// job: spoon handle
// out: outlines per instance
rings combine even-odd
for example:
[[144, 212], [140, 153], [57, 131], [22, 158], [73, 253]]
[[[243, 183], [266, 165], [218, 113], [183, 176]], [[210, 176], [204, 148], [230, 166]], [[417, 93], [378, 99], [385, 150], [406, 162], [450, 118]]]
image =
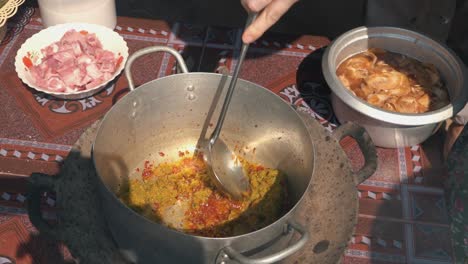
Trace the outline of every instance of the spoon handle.
[[[243, 43], [242, 42], [242, 46], [238, 62], [236, 66], [228, 88], [226, 96], [215, 128], [210, 139], [210, 144], [213, 144], [218, 138], [229, 106], [237, 81], [241, 66], [247, 51], [249, 44]], [[251, 13], [249, 12], [247, 20], [245, 25], [244, 30], [251, 24], [256, 17], [258, 13]]]

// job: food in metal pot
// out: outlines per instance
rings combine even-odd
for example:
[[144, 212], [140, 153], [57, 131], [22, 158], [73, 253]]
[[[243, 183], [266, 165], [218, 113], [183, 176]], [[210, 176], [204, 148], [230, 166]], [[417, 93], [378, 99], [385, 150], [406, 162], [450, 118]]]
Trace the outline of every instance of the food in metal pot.
[[373, 48], [361, 53], [355, 55], [347, 59], [341, 63], [336, 71], [337, 75], [345, 87], [346, 87], [357, 96], [373, 105], [390, 111], [402, 113], [422, 113], [439, 109], [449, 104], [449, 99], [447, 90], [438, 70], [434, 65], [427, 63], [423, 63], [417, 60], [404, 55], [380, 49]]
[[66, 32], [61, 39], [41, 49], [42, 57], [41, 61], [35, 65], [29, 56], [24, 56], [23, 61], [24, 65], [29, 68], [35, 84], [39, 87], [46, 90], [56, 92], [69, 92], [87, 90], [98, 86], [110, 80], [122, 61], [123, 57], [108, 50], [103, 49], [102, 45], [95, 33], [90, 33], [86, 31], [77, 31], [73, 29]]
[[287, 207], [287, 195], [285, 183], [286, 177], [279, 171], [241, 160], [244, 168], [250, 180], [251, 191], [247, 197], [242, 200], [234, 200], [224, 195], [212, 184], [202, 155], [189, 156], [181, 151], [180, 156], [185, 156], [175, 162], [164, 162], [155, 166], [146, 160], [140, 179], [131, 179], [120, 194], [120, 199], [135, 211], [154, 221], [187, 233], [210, 237], [223, 237], [239, 235], [251, 232], [271, 224], [279, 218]]

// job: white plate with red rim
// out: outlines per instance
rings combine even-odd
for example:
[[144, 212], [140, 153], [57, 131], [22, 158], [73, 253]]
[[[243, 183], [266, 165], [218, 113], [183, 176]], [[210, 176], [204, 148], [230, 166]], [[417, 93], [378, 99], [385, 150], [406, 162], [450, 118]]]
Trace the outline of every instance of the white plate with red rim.
[[[70, 99], [72, 100], [85, 98], [97, 93], [103, 89], [121, 73], [125, 66], [128, 56], [128, 46], [124, 39], [116, 32], [106, 27], [94, 24], [80, 23], [65, 23], [46, 28], [35, 34], [25, 41], [18, 51], [15, 58], [15, 69], [20, 79], [28, 86], [40, 92], [62, 99]], [[36, 85], [29, 68], [33, 65], [38, 65], [41, 61], [43, 57], [41, 50], [51, 44], [60, 40], [65, 33], [73, 29], [84, 34], [91, 33], [95, 33], [102, 45], [103, 49], [113, 52], [116, 57], [117, 62], [115, 71], [110, 79], [101, 83], [94, 87], [90, 87], [84, 90], [67, 92], [56, 92], [42, 88]]]

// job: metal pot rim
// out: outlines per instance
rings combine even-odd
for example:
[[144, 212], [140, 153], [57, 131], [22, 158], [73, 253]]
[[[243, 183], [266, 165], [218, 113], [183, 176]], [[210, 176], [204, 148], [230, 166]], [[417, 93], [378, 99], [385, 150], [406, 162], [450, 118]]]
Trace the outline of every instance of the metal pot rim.
[[[361, 113], [374, 119], [393, 124], [408, 126], [417, 126], [437, 123], [453, 117], [456, 114], [462, 109], [466, 100], [468, 90], [467, 71], [463, 63], [454, 52], [445, 45], [434, 40], [422, 34], [406, 29], [395, 27], [367, 27], [363, 26], [351, 30], [338, 37], [326, 50], [322, 62], [322, 68], [324, 76], [332, 91], [345, 103], [350, 107]], [[371, 38], [399, 38], [415, 44], [427, 49], [430, 44], [442, 53], [441, 56], [448, 60], [459, 69], [458, 75], [462, 77], [462, 84], [465, 94], [448, 105], [440, 109], [420, 114], [412, 114], [398, 113], [385, 110], [369, 104], [364, 100], [351, 93], [342, 83], [336, 74], [337, 65], [335, 61], [336, 56], [347, 46], [359, 40]]]
[[[301, 196], [289, 210], [274, 222], [257, 230], [247, 233], [241, 235], [225, 237], [208, 237], [190, 234], [181, 231], [175, 230], [163, 225], [150, 220], [136, 212], [119, 200], [113, 191], [111, 191], [101, 178], [98, 171], [96, 169], [97, 177], [100, 182], [111, 195], [112, 199], [119, 203], [120, 206], [124, 206], [129, 211], [143, 221], [163, 227], [168, 231], [180, 235], [205, 240], [227, 241], [232, 239], [246, 237], [261, 233], [275, 225], [285, 223], [290, 217], [290, 216], [303, 201], [307, 193], [310, 191], [311, 187], [312, 178], [315, 172], [315, 165], [316, 159], [314, 158], [313, 161], [312, 171], [308, 185]], [[130, 100], [130, 95], [137, 96], [138, 90], [144, 85], [143, 89], [151, 89], [153, 88], [145, 85], [164, 79], [176, 78], [180, 75], [197, 75], [218, 76], [222, 76], [222, 74], [205, 72], [189, 72], [185, 73], [182, 73], [161, 77], [143, 84], [128, 93], [115, 104], [112, 107], [103, 117], [98, 127], [95, 140], [101, 132], [102, 125], [114, 107], [120, 103], [122, 103], [126, 100]], [[244, 82], [255, 86], [261, 88], [266, 92], [276, 97], [277, 101], [294, 111], [298, 118], [305, 128], [307, 128], [306, 124], [294, 107], [284, 101], [276, 94], [270, 90], [260, 85], [244, 79], [238, 78], [238, 84]], [[93, 141], [91, 149], [91, 155], [94, 167], [97, 167], [94, 157], [94, 153], [95, 141]], [[315, 144], [309, 132], [309, 140], [311, 141], [313, 153], [313, 157], [316, 156], [316, 149]]]

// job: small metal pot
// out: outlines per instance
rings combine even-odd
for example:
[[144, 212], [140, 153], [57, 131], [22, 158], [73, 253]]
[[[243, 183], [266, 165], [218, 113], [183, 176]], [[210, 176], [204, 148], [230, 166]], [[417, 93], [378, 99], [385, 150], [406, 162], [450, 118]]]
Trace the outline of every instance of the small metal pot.
[[[364, 127], [370, 135], [376, 146], [392, 148], [415, 145], [424, 141], [437, 130], [441, 122], [454, 116], [466, 105], [468, 93], [468, 82], [466, 69], [460, 59], [447, 47], [421, 34], [405, 29], [390, 27], [359, 27], [345, 33], [339, 37], [327, 48], [322, 61], [322, 68], [325, 79], [332, 91], [332, 106], [337, 117], [340, 122], [352, 121]], [[420, 114], [404, 114], [387, 111], [369, 104], [351, 93], [341, 82], [336, 74], [336, 70], [342, 61], [369, 48], [380, 48], [412, 57], [420, 61], [434, 64], [440, 72], [448, 90], [451, 104], [437, 110]]]

